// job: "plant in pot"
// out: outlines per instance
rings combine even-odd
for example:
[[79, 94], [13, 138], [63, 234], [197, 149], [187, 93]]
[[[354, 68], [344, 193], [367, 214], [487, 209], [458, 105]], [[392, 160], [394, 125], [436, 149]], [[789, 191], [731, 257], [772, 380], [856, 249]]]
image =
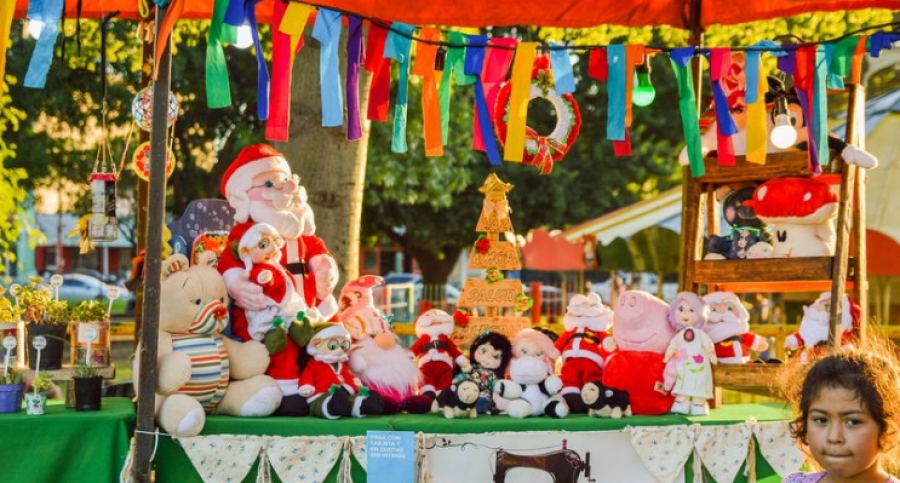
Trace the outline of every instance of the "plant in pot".
[[75, 407], [76, 411], [95, 411], [101, 409], [102, 391], [103, 379], [98, 369], [87, 364], [79, 364], [74, 367], [72, 382], [74, 386], [74, 391]]
[[28, 392], [24, 396], [26, 404], [26, 413], [29, 415], [43, 415], [47, 399], [47, 394], [53, 387], [52, 375], [48, 372], [41, 372], [36, 376], [32, 382], [33, 391]]
[[70, 348], [72, 365], [86, 364], [89, 359], [91, 367], [108, 367], [110, 362], [110, 317], [105, 305], [98, 300], [91, 300], [82, 302], [71, 310], [70, 319], [71, 344]]
[[[62, 365], [62, 357], [69, 318], [68, 304], [64, 301], [55, 300], [50, 286], [43, 284], [41, 277], [29, 277], [30, 283], [20, 287], [13, 293], [22, 312], [26, 323], [26, 331], [28, 335], [28, 365], [31, 369], [50, 370], [60, 369]], [[35, 336], [43, 336], [46, 340], [46, 346], [42, 351], [40, 359], [40, 368], [36, 367], [37, 361], [37, 350], [33, 347], [32, 342]]]
[[22, 382], [21, 377], [13, 367], [6, 367], [0, 375], [0, 413], [12, 413], [20, 411], [22, 405], [24, 386]]
[[8, 298], [4, 296], [7, 291], [6, 287], [0, 284], [0, 340], [4, 339], [8, 336], [14, 337], [17, 342], [16, 346], [9, 350], [9, 357], [12, 365], [19, 365], [24, 363], [24, 354], [22, 353], [21, 342], [23, 340], [21, 322], [21, 310]]

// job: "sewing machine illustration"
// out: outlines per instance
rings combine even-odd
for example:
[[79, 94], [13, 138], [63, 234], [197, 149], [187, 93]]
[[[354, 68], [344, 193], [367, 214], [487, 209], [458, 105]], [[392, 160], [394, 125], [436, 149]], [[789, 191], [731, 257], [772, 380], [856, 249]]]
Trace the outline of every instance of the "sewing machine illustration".
[[584, 461], [576, 451], [567, 448], [566, 440], [563, 440], [562, 448], [542, 454], [525, 455], [512, 453], [502, 449], [497, 450], [495, 454], [495, 470], [493, 483], [506, 483], [507, 472], [515, 468], [528, 468], [542, 470], [549, 473], [555, 483], [578, 483], [582, 471], [588, 482], [595, 482], [595, 478], [591, 478], [590, 452], [585, 453]]

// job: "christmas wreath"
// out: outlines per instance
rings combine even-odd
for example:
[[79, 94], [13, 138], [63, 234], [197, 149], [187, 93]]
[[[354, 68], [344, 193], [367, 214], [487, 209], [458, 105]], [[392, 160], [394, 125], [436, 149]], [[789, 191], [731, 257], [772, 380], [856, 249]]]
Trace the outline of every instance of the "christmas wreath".
[[[533, 70], [530, 94], [530, 100], [540, 97], [548, 101], [554, 108], [557, 121], [556, 126], [550, 134], [545, 136], [538, 133], [532, 128], [526, 126], [526, 136], [523, 163], [538, 168], [541, 174], [549, 174], [552, 170], [554, 162], [561, 160], [578, 138], [582, 120], [577, 102], [571, 94], [558, 95], [554, 88], [549, 56], [543, 55], [536, 59]], [[501, 143], [505, 143], [508, 127], [507, 123], [510, 97], [512, 85], [510, 81], [503, 85], [498, 95], [494, 118], [495, 131]]]

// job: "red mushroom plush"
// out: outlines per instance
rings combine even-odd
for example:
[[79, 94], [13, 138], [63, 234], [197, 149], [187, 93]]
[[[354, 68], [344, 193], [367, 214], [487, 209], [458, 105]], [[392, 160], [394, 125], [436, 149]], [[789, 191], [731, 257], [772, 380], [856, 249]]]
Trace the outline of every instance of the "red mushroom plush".
[[836, 234], [833, 222], [838, 210], [838, 197], [827, 184], [812, 178], [781, 178], [768, 181], [758, 187], [753, 194], [752, 206], [759, 218], [775, 229], [773, 258], [829, 256], [834, 256]]

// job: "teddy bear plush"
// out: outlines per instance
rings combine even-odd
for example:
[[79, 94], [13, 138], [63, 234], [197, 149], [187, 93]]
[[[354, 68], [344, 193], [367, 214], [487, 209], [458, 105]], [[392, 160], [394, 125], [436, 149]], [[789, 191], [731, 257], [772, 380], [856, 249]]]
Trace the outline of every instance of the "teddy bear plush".
[[559, 354], [551, 339], [541, 332], [531, 329], [526, 329], [516, 334], [512, 341], [512, 359], [509, 366], [509, 378], [498, 381], [494, 387], [494, 399], [496, 408], [515, 418], [545, 415], [558, 418], [566, 417], [569, 412], [568, 404], [559, 394], [563, 386], [562, 380], [554, 374], [554, 366]]
[[[281, 404], [282, 394], [276, 382], [264, 373], [270, 361], [266, 347], [257, 341], [238, 342], [220, 335], [228, 324], [227, 293], [223, 278], [214, 267], [215, 255], [201, 256], [199, 263], [189, 268], [188, 258], [177, 254], [165, 262], [162, 274], [157, 373], [156, 416], [159, 426], [171, 436], [188, 437], [198, 435], [204, 426], [206, 413], [248, 417], [270, 416]], [[136, 360], [134, 370], [136, 389], [139, 373]]]

